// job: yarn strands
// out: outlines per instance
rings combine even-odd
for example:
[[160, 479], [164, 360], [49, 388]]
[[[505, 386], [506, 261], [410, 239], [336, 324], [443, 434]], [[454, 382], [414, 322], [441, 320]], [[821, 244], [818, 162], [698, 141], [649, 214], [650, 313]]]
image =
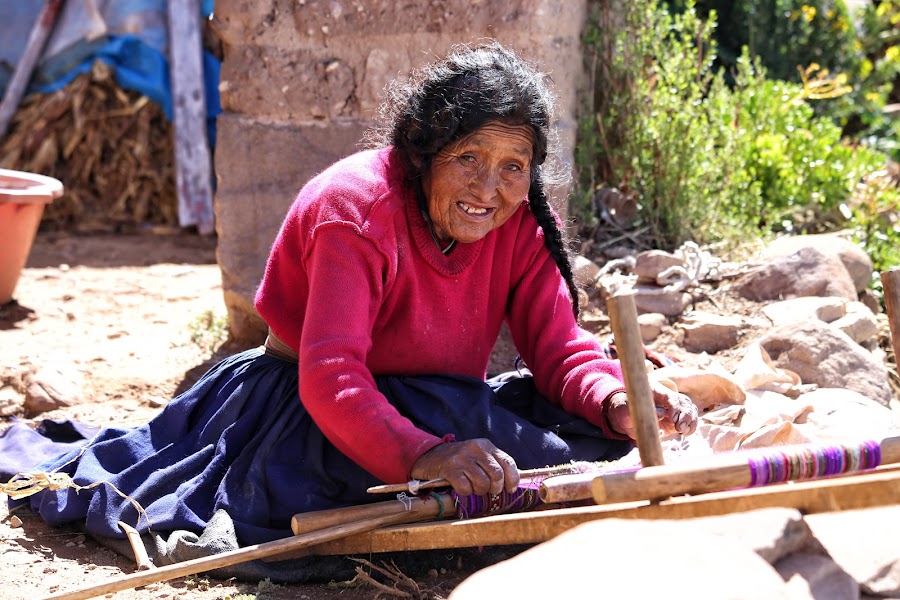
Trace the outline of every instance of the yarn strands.
[[798, 480], [814, 479], [841, 474], [873, 469], [881, 464], [881, 448], [879, 443], [871, 440], [854, 445], [840, 445], [820, 447], [801, 447], [794, 449], [785, 448], [778, 451], [762, 453], [748, 458], [751, 480], [749, 487], [755, 487]]

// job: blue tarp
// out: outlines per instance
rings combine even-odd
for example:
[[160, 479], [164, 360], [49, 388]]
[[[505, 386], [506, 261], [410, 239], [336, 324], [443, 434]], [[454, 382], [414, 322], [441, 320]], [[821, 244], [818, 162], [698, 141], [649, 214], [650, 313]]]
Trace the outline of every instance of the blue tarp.
[[[102, 60], [114, 69], [114, 77], [121, 88], [140, 92], [160, 105], [168, 118], [173, 119], [172, 96], [169, 78], [166, 0], [88, 0], [66, 2], [31, 82], [29, 91], [48, 93], [62, 88], [80, 74], [89, 71], [94, 60]], [[0, 93], [4, 90], [15, 66], [25, 48], [32, 27], [44, 4], [44, 0], [0, 1]], [[204, 73], [210, 146], [215, 147], [215, 118], [221, 111], [218, 89], [220, 62], [209, 52], [204, 52]], [[201, 0], [201, 16], [206, 19], [212, 14], [214, 0]]]

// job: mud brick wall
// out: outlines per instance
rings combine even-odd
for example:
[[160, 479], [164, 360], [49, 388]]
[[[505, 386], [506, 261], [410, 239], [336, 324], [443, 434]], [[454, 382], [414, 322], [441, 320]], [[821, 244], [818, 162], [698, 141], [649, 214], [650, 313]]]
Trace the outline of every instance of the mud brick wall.
[[[384, 85], [396, 76], [441, 56], [455, 43], [471, 43], [490, 36], [519, 51], [551, 75], [559, 97], [559, 121], [563, 162], [571, 165], [575, 131], [576, 91], [583, 83], [580, 38], [585, 18], [586, 0], [280, 0], [217, 0], [215, 14], [224, 49], [220, 86], [223, 114], [219, 117], [215, 165], [217, 187], [215, 200], [219, 259], [233, 336], [242, 342], [262, 342], [266, 328], [251, 305], [272, 241], [297, 190], [310, 178], [336, 160], [359, 149], [359, 140], [375, 114]], [[557, 205], [564, 212], [564, 191], [556, 191]]]

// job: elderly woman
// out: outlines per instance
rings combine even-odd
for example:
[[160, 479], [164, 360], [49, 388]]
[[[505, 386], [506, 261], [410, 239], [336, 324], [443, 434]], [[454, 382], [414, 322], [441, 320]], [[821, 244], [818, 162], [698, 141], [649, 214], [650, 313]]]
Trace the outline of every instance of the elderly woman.
[[[218, 508], [230, 514], [242, 544], [288, 536], [290, 517], [296, 513], [372, 501], [365, 488], [378, 483], [445, 477], [459, 494], [495, 494], [518, 486], [518, 469], [583, 460], [618, 459], [633, 446], [620, 366], [577, 321], [577, 292], [558, 219], [548, 202], [544, 168], [550, 141], [553, 100], [542, 75], [498, 43], [462, 48], [389, 88], [381, 125], [369, 135], [375, 146], [339, 161], [306, 184], [294, 202], [273, 245], [255, 305], [271, 329], [265, 346], [225, 359], [144, 427], [132, 430], [105, 429], [78, 460], [57, 459], [80, 485], [107, 480], [145, 509], [155, 531], [202, 530]], [[117, 521], [138, 522], [135, 506], [104, 485], [89, 492], [42, 492], [32, 504], [51, 524], [86, 518], [88, 530], [102, 536], [118, 535]], [[485, 382], [488, 359], [504, 321], [526, 366], [525, 376]], [[690, 434], [698, 416], [692, 401], [660, 387], [653, 390], [664, 430]]]

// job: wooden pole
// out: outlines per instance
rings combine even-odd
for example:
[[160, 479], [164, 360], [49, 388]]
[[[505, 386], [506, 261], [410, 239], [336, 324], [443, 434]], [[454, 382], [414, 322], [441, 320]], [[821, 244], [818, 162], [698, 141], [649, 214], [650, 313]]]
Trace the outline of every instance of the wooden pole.
[[201, 236], [214, 233], [214, 215], [212, 201], [212, 172], [211, 157], [208, 143], [205, 92], [202, 58], [202, 49], [199, 0], [168, 0], [168, 25], [170, 56], [170, 77], [173, 100], [176, 170], [179, 224], [183, 227], [196, 225]]
[[136, 565], [138, 571], [143, 571], [155, 568], [155, 566], [150, 559], [147, 552], [139, 532], [134, 528], [128, 524], [122, 521], [118, 521], [118, 525], [121, 530], [126, 533], [127, 538], [135, 556]]
[[546, 509], [523, 513], [489, 516], [475, 519], [420, 523], [406, 526], [388, 527], [311, 547], [308, 554], [321, 555], [336, 555], [540, 543], [583, 523], [606, 518], [635, 519], [683, 519], [727, 514], [774, 507], [796, 508], [805, 514], [852, 510], [897, 504], [900, 493], [900, 471], [894, 467], [883, 467], [873, 472], [821, 480], [795, 482], [764, 487], [711, 493], [698, 496], [682, 496], [651, 503], [646, 501], [607, 505]]
[[47, 40], [54, 27], [64, 0], [47, 0], [37, 18], [31, 30], [25, 49], [14, 70], [13, 75], [8, 84], [2, 101], [0, 105], [0, 140], [6, 135], [7, 130], [30, 81], [35, 67], [42, 53]]
[[392, 500], [362, 505], [294, 514], [290, 523], [294, 535], [302, 535], [326, 528], [360, 520], [392, 515], [402, 514], [405, 516], [404, 523], [410, 523], [439, 518], [447, 509], [449, 517], [454, 513], [452, 504], [444, 503], [444, 497], [434, 497], [430, 496], [422, 497], [415, 496], [400, 500]]
[[176, 578], [208, 571], [231, 565], [295, 551], [308, 546], [338, 539], [345, 536], [369, 531], [376, 528], [405, 522], [406, 514], [397, 513], [337, 525], [302, 535], [251, 546], [153, 569], [134, 573], [69, 592], [61, 592], [48, 596], [44, 600], [81, 600]]
[[662, 447], [659, 435], [659, 424], [650, 384], [645, 365], [645, 354], [639, 327], [633, 294], [629, 292], [615, 292], [607, 299], [607, 307], [613, 331], [617, 354], [622, 366], [630, 414], [637, 437], [636, 441], [643, 467], [657, 466], [664, 464]]
[[896, 268], [880, 273], [887, 316], [888, 318], [895, 364], [900, 366], [900, 268]]
[[[539, 490], [540, 497], [546, 503], [554, 503], [592, 498], [596, 504], [605, 504], [634, 501], [747, 487], [751, 484], [752, 471], [749, 459], [766, 451], [748, 450], [721, 454], [680, 465], [668, 465], [610, 472], [594, 475], [570, 476], [563, 478], [549, 478], [543, 481]], [[889, 437], [880, 442], [881, 464], [900, 464], [900, 437]], [[805, 448], [812, 452], [831, 446], [811, 444], [769, 448], [770, 452], [777, 455], [801, 451]]]

